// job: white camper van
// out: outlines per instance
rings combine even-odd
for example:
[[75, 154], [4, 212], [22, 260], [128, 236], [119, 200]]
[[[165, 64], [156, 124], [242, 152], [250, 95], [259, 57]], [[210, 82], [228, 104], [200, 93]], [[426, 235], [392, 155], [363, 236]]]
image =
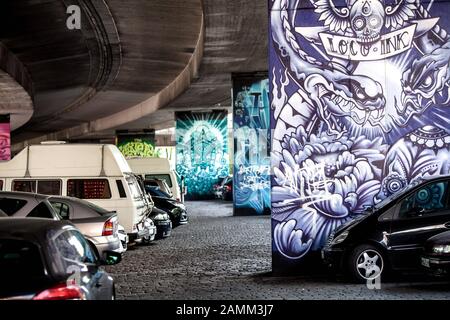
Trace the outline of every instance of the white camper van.
[[172, 192], [173, 198], [179, 201], [182, 201], [181, 191], [178, 182], [177, 177], [177, 173], [170, 168], [170, 163], [168, 159], [164, 158], [153, 158], [135, 157], [127, 159], [128, 163], [135, 174], [142, 176], [144, 180], [154, 179], [158, 179], [165, 180]]
[[119, 222], [125, 229], [129, 236], [131, 241], [142, 239], [149, 242], [154, 236], [155, 228], [148, 216], [152, 208], [143, 193], [127, 162], [116, 146], [104, 144], [67, 144], [60, 142], [48, 142], [38, 145], [33, 145], [25, 148], [10, 161], [0, 162], [0, 190], [7, 191], [15, 191], [34, 192], [50, 195], [59, 195], [70, 196], [84, 199], [111, 211], [116, 211], [119, 218]]

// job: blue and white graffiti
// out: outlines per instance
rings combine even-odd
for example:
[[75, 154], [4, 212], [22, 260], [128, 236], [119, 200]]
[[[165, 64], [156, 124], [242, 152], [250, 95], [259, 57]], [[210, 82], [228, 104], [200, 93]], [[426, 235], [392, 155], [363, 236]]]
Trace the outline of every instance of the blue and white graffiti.
[[229, 171], [228, 136], [227, 115], [227, 111], [223, 112], [209, 112], [203, 113], [181, 112], [177, 112], [176, 133], [176, 169], [179, 175], [185, 177], [185, 184], [187, 188], [187, 199], [207, 199], [213, 197], [212, 190], [213, 185], [218, 182], [219, 177], [227, 176]]
[[382, 1], [378, 0], [271, 0], [270, 32], [271, 125], [273, 132], [271, 160], [273, 168], [272, 191], [273, 249], [285, 261], [298, 261], [310, 251], [320, 249], [332, 230], [361, 213], [365, 208], [404, 188], [424, 176], [450, 173], [450, 137], [448, 126], [450, 118], [450, 39], [446, 31], [450, 25], [450, 19], [441, 15], [449, 10], [449, 5], [444, 2], [422, 4], [419, 0]]
[[262, 214], [270, 212], [270, 123], [269, 98], [269, 82], [267, 78], [243, 76], [236, 75], [233, 79], [233, 106], [234, 152], [234, 214]]

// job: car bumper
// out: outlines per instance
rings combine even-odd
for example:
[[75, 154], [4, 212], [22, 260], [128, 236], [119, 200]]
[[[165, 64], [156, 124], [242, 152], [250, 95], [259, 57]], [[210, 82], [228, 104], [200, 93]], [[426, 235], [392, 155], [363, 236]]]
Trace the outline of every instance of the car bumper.
[[327, 247], [326, 247], [321, 250], [321, 257], [323, 261], [328, 267], [336, 269], [340, 269], [342, 266], [344, 254], [345, 251], [343, 249], [339, 249]]
[[107, 237], [92, 237], [93, 241], [100, 257], [102, 257], [105, 251], [112, 251], [116, 252], [121, 253], [123, 252], [123, 248], [120, 240], [118, 237], [111, 241], [105, 241], [105, 238], [109, 238]]
[[446, 258], [430, 256], [422, 256], [421, 259], [421, 266], [426, 270], [431, 273], [438, 274], [436, 275], [443, 274], [450, 274], [450, 258]]
[[163, 238], [168, 237], [171, 235], [172, 227], [172, 223], [169, 219], [168, 221], [154, 221], [157, 230], [156, 237], [159, 238]]
[[150, 241], [154, 240], [156, 235], [157, 230], [156, 226], [152, 225], [154, 226], [145, 226], [147, 227], [141, 229], [136, 232], [128, 234], [129, 240], [129, 242], [137, 242], [142, 240], [142, 238], [150, 237]]
[[128, 246], [129, 240], [129, 236], [127, 234], [123, 233], [120, 233], [119, 231], [119, 238], [122, 244], [123, 250], [124, 251], [126, 251]]
[[179, 218], [179, 223], [180, 225], [184, 225], [187, 224], [189, 219], [188, 220], [188, 216], [187, 213], [183, 212], [181, 215], [180, 220]]

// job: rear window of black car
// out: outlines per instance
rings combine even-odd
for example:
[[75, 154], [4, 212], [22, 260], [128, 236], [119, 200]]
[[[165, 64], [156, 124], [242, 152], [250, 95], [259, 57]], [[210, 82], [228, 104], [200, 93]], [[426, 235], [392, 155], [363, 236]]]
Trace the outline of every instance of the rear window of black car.
[[27, 201], [19, 199], [9, 198], [0, 198], [0, 210], [9, 216], [11, 216], [21, 209], [26, 205]]
[[28, 241], [11, 239], [0, 239], [0, 294], [4, 296], [10, 294], [17, 292], [20, 289], [27, 289], [32, 290], [45, 276], [45, 270], [43, 261], [38, 247], [34, 244]]

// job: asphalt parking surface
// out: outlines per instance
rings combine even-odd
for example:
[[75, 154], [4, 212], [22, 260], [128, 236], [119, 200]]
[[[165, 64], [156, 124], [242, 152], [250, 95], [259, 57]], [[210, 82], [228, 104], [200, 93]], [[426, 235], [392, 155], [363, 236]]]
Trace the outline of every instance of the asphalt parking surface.
[[137, 246], [129, 250], [120, 264], [106, 268], [116, 281], [117, 299], [215, 299], [219, 300], [234, 299], [415, 299], [450, 299], [450, 280], [409, 276], [397, 282], [382, 283], [380, 290], [370, 290], [364, 285], [349, 284], [341, 279], [322, 275], [281, 277], [271, 275], [270, 218], [266, 216], [258, 217], [232, 217], [232, 203], [217, 201], [187, 202], [190, 224], [174, 229], [171, 237], [157, 241], [147, 246]]

